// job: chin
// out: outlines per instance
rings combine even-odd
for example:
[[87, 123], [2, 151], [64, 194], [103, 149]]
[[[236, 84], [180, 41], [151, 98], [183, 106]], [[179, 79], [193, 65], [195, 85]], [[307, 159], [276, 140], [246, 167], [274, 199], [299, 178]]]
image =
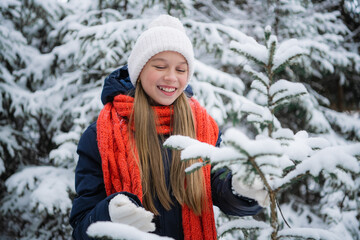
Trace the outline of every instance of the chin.
[[157, 101], [158, 105], [168, 106], [172, 105], [175, 101], [176, 99], [172, 100], [158, 101], [158, 103]]

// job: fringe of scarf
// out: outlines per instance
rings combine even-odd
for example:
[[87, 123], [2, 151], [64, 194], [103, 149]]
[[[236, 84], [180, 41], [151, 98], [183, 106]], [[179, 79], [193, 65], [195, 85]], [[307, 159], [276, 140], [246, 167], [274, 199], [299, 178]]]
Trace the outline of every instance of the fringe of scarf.
[[[106, 194], [110, 195], [117, 192], [125, 191], [137, 195], [142, 203], [143, 195], [140, 174], [140, 170], [138, 166], [138, 160], [135, 159], [131, 151], [130, 142], [134, 143], [133, 134], [128, 133], [128, 120], [132, 112], [134, 98], [126, 95], [117, 95], [113, 101], [106, 104], [100, 113], [97, 122], [97, 138], [98, 146], [102, 161], [102, 167]], [[213, 240], [217, 238], [213, 209], [211, 190], [210, 164], [202, 168], [204, 173], [207, 199], [207, 207], [201, 216], [196, 216], [190, 208], [185, 204], [182, 207], [182, 213], [184, 236], [184, 240], [195, 240], [200, 239]], [[191, 98], [189, 102], [195, 119], [195, 126], [197, 138], [200, 141], [215, 145], [218, 137], [218, 128], [216, 123], [206, 112], [206, 111], [195, 99]], [[158, 116], [156, 124], [158, 134], [171, 134], [170, 120], [174, 110], [168, 106], [153, 106], [154, 113]], [[134, 148], [136, 157], [138, 151]]]

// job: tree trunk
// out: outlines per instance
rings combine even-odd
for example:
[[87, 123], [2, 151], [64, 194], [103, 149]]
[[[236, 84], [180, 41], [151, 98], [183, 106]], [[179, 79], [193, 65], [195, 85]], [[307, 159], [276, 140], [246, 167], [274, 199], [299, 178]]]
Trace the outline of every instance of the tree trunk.
[[270, 196], [270, 201], [271, 217], [270, 222], [273, 229], [271, 236], [271, 239], [273, 240], [277, 240], [278, 226], [277, 210], [276, 203], [276, 195], [274, 191], [271, 191], [269, 192]]
[[337, 105], [338, 111], [343, 112], [344, 110], [344, 97], [343, 86], [341, 82], [341, 78], [338, 78], [337, 83]]

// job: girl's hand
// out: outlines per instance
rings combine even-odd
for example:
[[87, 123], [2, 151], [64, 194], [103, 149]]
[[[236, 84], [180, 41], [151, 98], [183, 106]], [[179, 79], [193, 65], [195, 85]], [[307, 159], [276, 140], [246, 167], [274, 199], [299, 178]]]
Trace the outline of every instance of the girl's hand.
[[242, 182], [242, 180], [237, 179], [233, 177], [232, 180], [232, 186], [234, 191], [238, 194], [242, 196], [250, 198], [256, 200], [261, 207], [265, 207], [269, 206], [270, 201], [269, 194], [265, 188], [263, 183], [262, 183], [261, 179], [257, 178], [255, 178], [255, 179], [251, 185], [247, 185]]
[[153, 217], [153, 213], [150, 212], [141, 207], [136, 206], [125, 194], [119, 194], [110, 201], [109, 206], [109, 212], [110, 218], [112, 222], [120, 223], [130, 225], [137, 228], [142, 231], [147, 232], [151, 232], [155, 230], [155, 225], [152, 221]]

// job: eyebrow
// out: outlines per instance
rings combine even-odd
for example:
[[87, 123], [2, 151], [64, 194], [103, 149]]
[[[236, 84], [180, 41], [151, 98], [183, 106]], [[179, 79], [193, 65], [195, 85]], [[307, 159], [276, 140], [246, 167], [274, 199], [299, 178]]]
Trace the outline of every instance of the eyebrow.
[[[167, 62], [167, 60], [163, 58], [157, 57], [159, 58], [155, 58], [151, 60], [152, 62], [155, 61], [162, 61]], [[180, 62], [177, 64], [187, 64], [187, 62], [185, 61], [184, 62]]]

